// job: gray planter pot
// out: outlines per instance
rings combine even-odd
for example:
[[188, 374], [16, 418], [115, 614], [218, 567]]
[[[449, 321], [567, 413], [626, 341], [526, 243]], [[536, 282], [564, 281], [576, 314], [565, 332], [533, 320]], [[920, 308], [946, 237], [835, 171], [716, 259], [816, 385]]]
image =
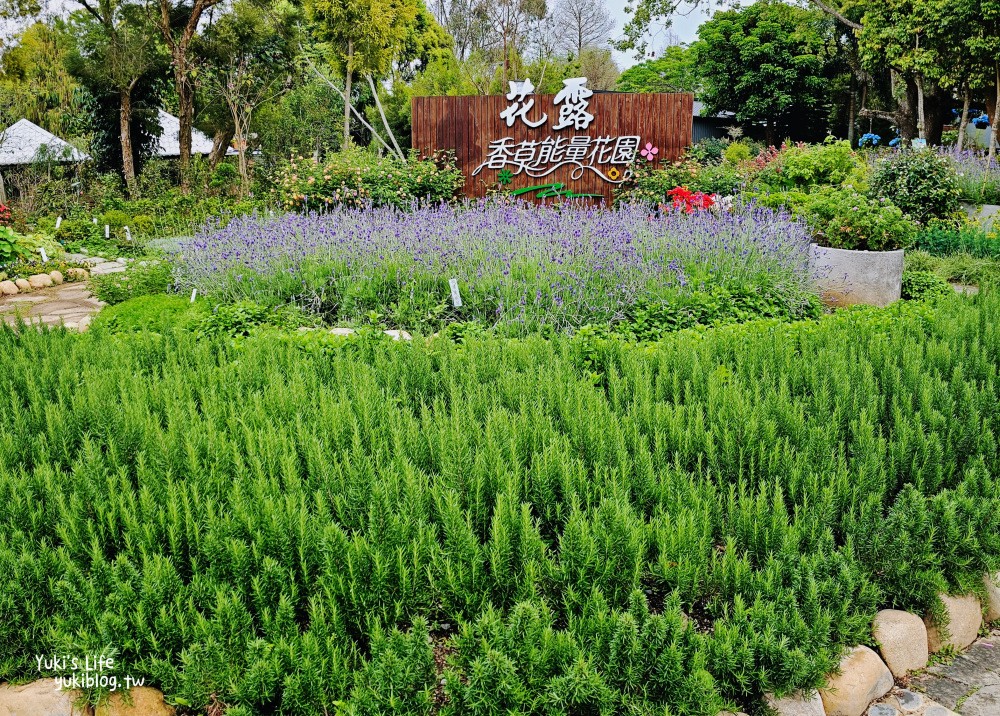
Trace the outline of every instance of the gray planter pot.
[[877, 306], [886, 306], [901, 298], [904, 250], [877, 252], [828, 248], [812, 244], [810, 265], [814, 281], [824, 302], [829, 305], [842, 306], [863, 304]]

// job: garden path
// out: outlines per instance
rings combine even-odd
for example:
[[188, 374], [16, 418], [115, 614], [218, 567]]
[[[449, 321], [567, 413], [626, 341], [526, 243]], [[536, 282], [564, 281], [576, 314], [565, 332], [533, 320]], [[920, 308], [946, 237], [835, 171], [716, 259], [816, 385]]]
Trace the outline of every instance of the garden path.
[[105, 304], [96, 299], [90, 292], [86, 282], [69, 283], [10, 296], [0, 297], [0, 319], [11, 325], [16, 325], [19, 316], [29, 323], [56, 326], [61, 324], [70, 329], [85, 330], [93, 317]]
[[914, 679], [913, 686], [924, 692], [932, 699], [964, 716], [1000, 716], [1000, 629], [993, 629], [989, 637], [979, 639], [967, 651], [948, 663], [930, 666], [924, 674]]

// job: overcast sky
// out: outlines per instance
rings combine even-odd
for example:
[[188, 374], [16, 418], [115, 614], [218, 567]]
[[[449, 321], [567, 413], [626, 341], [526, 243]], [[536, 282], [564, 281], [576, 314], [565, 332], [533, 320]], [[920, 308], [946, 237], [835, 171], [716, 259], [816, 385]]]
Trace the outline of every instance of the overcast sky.
[[[697, 39], [697, 27], [709, 17], [705, 9], [691, 10], [689, 6], [681, 7], [680, 14], [675, 16], [671, 27], [667, 30], [660, 28], [653, 34], [650, 48], [659, 52], [670, 39], [671, 31], [678, 42], [689, 43]], [[604, 0], [609, 12], [616, 23], [616, 38], [621, 36], [621, 31], [628, 18], [624, 10], [627, 0]], [[624, 69], [638, 62], [633, 53], [625, 53], [614, 51], [615, 60], [620, 68]], [[710, 3], [702, 3], [707, 8]]]

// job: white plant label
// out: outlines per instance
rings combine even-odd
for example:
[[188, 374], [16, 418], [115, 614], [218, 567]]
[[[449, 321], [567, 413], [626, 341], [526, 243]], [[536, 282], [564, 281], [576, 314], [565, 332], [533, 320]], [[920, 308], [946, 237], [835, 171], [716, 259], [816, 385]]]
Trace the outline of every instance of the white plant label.
[[110, 237], [110, 230], [109, 225], [106, 224], [104, 228], [104, 232], [105, 236], [106, 239]]
[[93, 217], [92, 219], [92, 223], [95, 225], [99, 224], [98, 223], [98, 221], [96, 217]]
[[55, 227], [57, 231], [60, 227], [62, 222], [62, 216], [58, 216], [57, 219], [55, 226]]
[[456, 277], [449, 280], [453, 305], [455, 308], [463, 306], [459, 290], [458, 281]]
[[196, 288], [192, 290], [192, 292], [190, 300], [191, 303], [194, 303], [196, 298], [197, 293], [197, 289]]
[[128, 242], [132, 242], [132, 237], [129, 226], [125, 226], [124, 229], [126, 236], [126, 238]]
[[44, 247], [39, 247], [39, 249], [43, 263], [47, 263], [49, 259], [48, 258], [47, 254]]

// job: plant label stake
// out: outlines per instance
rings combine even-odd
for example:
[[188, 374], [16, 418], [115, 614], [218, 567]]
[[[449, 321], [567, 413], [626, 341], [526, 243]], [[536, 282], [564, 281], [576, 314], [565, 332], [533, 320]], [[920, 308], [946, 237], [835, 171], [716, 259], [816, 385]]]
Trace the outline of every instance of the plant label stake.
[[126, 236], [127, 241], [130, 243], [132, 242], [132, 237], [129, 226], [125, 226], [124, 229]]
[[55, 226], [56, 230], [60, 228], [62, 220], [62, 216], [58, 216], [57, 219]]
[[104, 228], [104, 232], [105, 236], [106, 239], [110, 238], [110, 232], [109, 225], [106, 224]]
[[453, 307], [457, 308], [462, 306], [462, 302], [459, 290], [458, 282], [457, 278], [451, 278], [449, 282]]
[[39, 249], [43, 263], [47, 263], [49, 259], [48, 258], [47, 254], [44, 247], [39, 247]]
[[98, 223], [98, 221], [96, 217], [93, 217], [92, 219], [92, 223], [95, 225], [99, 224]]
[[194, 303], [196, 298], [197, 290], [196, 288], [192, 290], [191, 298], [190, 299], [190, 303]]

